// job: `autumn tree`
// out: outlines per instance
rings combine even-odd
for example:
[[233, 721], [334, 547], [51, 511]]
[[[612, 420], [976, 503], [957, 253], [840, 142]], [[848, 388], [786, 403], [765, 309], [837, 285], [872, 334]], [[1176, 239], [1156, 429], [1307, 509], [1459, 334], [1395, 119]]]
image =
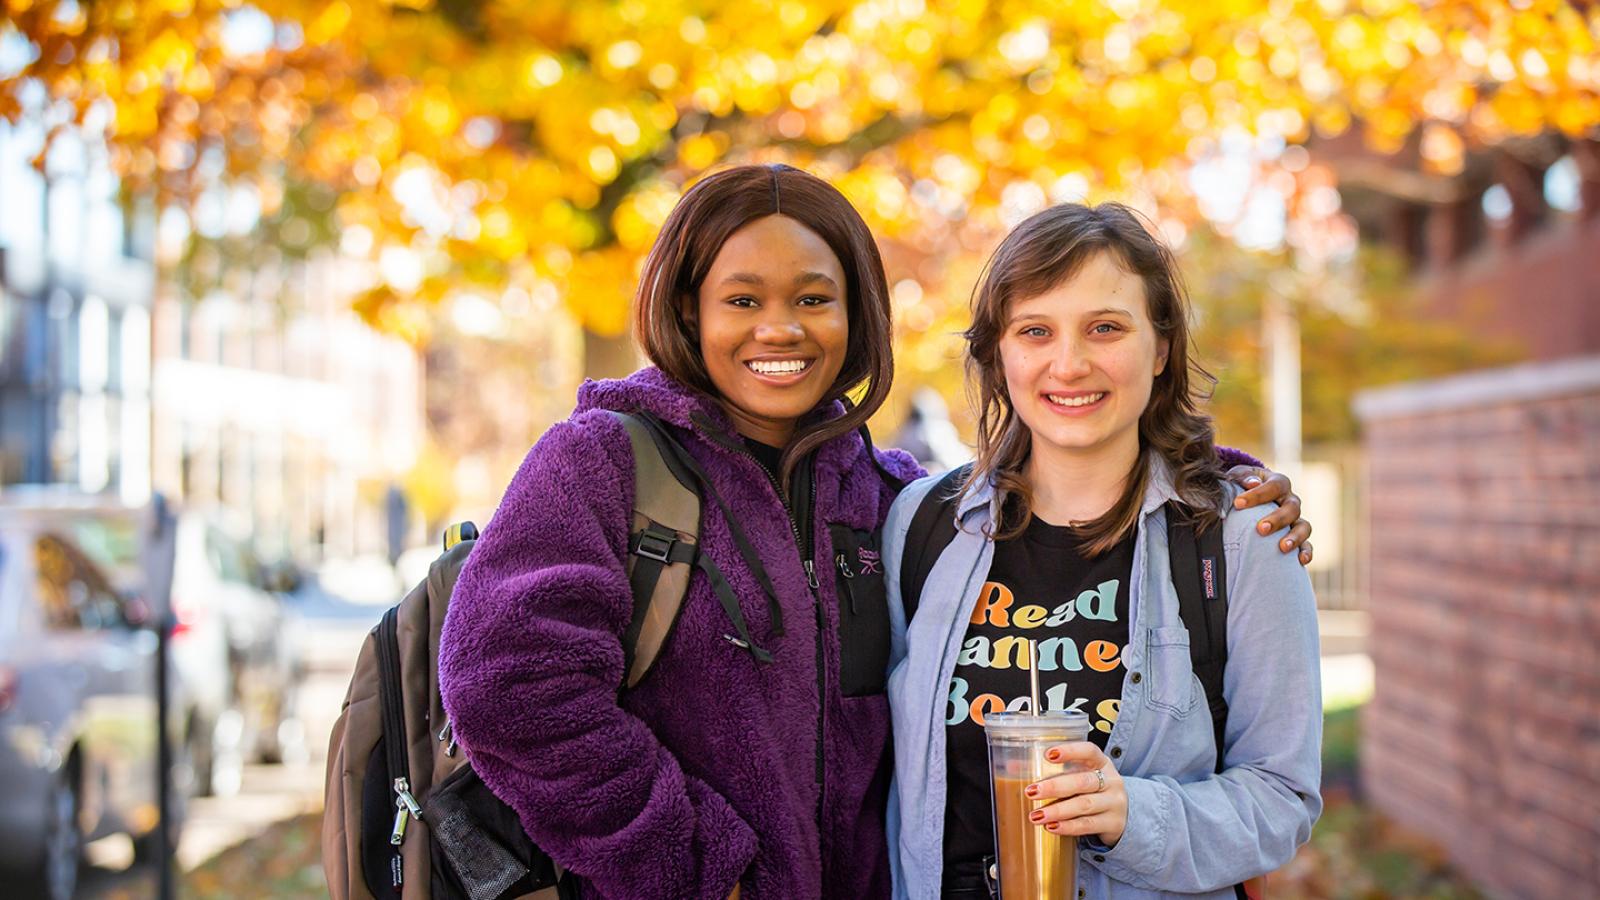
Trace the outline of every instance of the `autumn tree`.
[[1551, 130], [1579, 137], [1600, 123], [1600, 11], [1569, 0], [1437, 0], [1213, 0], [1201, 3], [1135, 1], [989, 4], [964, 0], [777, 0], [544, 4], [462, 0], [263, 0], [249, 7], [232, 0], [5, 0], [8, 42], [23, 42], [22, 64], [0, 73], [0, 111], [14, 119], [26, 114], [27, 85], [43, 85], [59, 127], [103, 127], [128, 184], [186, 204], [222, 180], [256, 191], [266, 226], [291, 247], [342, 233], [373, 258], [400, 247], [422, 262], [364, 297], [359, 308], [375, 324], [421, 336], [417, 308], [465, 285], [531, 294], [555, 290], [592, 336], [621, 336], [637, 260], [683, 186], [710, 167], [745, 159], [786, 159], [831, 177], [864, 212], [901, 268], [906, 294], [942, 310], [968, 286], [956, 271], [1013, 219], [1050, 199], [1140, 185], [1162, 198], [1175, 192], [1176, 167], [1230, 129], [1296, 142], [1360, 125], [1373, 146], [1390, 149], [1420, 130], [1427, 165], [1448, 172], [1471, 146]]
[[[1508, 348], [1478, 348], [1411, 313], [1402, 282], [1379, 256], [1357, 253], [1329, 171], [1293, 151], [1253, 162], [1252, 190], [1278, 194], [1289, 223], [1278, 246], [1248, 252], [1200, 195], [1217, 150], [1242, 141], [1293, 148], [1355, 129], [1376, 152], [1414, 148], [1426, 175], [1454, 176], [1477, 149], [1533, 135], [1591, 138], [1600, 119], [1600, 10], [1567, 0], [1215, 0], [1192, 3], [1127, 0], [989, 4], [967, 0], [756, 0], [728, 5], [673, 0], [546, 4], [485, 0], [158, 0], [6, 0], [0, 43], [0, 114], [104, 135], [128, 198], [196, 212], [221, 194], [257, 205], [260, 222], [247, 232], [196, 237], [166, 274], [169, 291], [197, 298], [236, 273], [329, 245], [375, 262], [382, 278], [356, 302], [369, 322], [427, 348], [434, 448], [408, 482], [433, 517], [447, 512], [452, 494], [422, 495], [448, 457], [488, 451], [500, 468], [571, 398], [542, 396], [541, 346], [597, 375], [632, 368], [625, 315], [640, 257], [684, 186], [711, 168], [739, 161], [784, 160], [815, 170], [841, 187], [879, 234], [895, 296], [901, 382], [962, 396], [958, 335], [984, 255], [1012, 223], [1050, 200], [1119, 197], [1141, 206], [1180, 247], [1201, 315], [1201, 347], [1224, 376], [1213, 408], [1226, 438], [1260, 447], [1261, 313], [1269, 302], [1291, 302], [1305, 335], [1304, 423], [1308, 440], [1347, 438], [1349, 391], [1372, 383], [1504, 358]], [[446, 298], [453, 306], [499, 306], [508, 324], [500, 340], [466, 332], [433, 310]], [[582, 326], [582, 352], [537, 322], [559, 304]], [[522, 397], [513, 416], [494, 397]], [[899, 396], [875, 427], [897, 420]]]

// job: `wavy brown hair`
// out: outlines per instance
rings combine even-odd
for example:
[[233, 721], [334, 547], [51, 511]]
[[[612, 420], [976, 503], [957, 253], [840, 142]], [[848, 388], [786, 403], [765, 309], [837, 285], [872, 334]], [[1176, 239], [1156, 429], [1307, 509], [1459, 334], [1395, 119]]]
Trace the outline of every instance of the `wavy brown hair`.
[[858, 403], [846, 403], [845, 415], [821, 422], [811, 415], [803, 417], [783, 454], [779, 474], [785, 484], [798, 461], [815, 448], [864, 424], [887, 398], [893, 378], [890, 293], [879, 250], [863, 218], [837, 189], [818, 177], [784, 164], [740, 166], [706, 176], [683, 196], [667, 218], [645, 262], [634, 309], [635, 331], [650, 362], [678, 381], [713, 398], [721, 400], [705, 366], [696, 330], [687, 313], [724, 242], [747, 223], [773, 214], [790, 217], [821, 237], [840, 261], [846, 277], [848, 336], [844, 365], [822, 402], [842, 400], [865, 384]]
[[1101, 517], [1074, 527], [1091, 557], [1110, 550], [1135, 528], [1149, 477], [1148, 450], [1152, 450], [1172, 465], [1176, 494], [1191, 509], [1197, 530], [1220, 522], [1222, 468], [1215, 451], [1213, 422], [1197, 406], [1217, 380], [1189, 356], [1188, 297], [1174, 256], [1132, 209], [1114, 202], [1094, 206], [1062, 204], [1033, 215], [1011, 232], [994, 252], [973, 295], [971, 327], [965, 332], [968, 378], [979, 411], [977, 455], [964, 492], [993, 479], [1001, 508], [996, 538], [1020, 535], [1031, 518], [1032, 490], [1021, 471], [1031, 451], [1031, 433], [1010, 402], [999, 347], [1015, 302], [1047, 292], [1072, 278], [1085, 263], [1102, 253], [1109, 254], [1125, 271], [1142, 279], [1147, 311], [1158, 336], [1169, 341], [1168, 364], [1154, 380], [1150, 400], [1139, 421], [1140, 456], [1128, 476], [1119, 500]]

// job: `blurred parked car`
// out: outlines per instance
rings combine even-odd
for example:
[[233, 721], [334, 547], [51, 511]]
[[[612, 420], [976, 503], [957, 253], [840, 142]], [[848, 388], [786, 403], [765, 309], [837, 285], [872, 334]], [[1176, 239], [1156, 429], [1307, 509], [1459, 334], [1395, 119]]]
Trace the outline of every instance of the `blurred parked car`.
[[[152, 613], [135, 570], [115, 570], [96, 561], [96, 555], [139, 559], [142, 512], [80, 495], [27, 495], [21, 499], [0, 493], [0, 798], [0, 865], [15, 878], [0, 894], [67, 900], [73, 893], [84, 843], [115, 833], [129, 833], [142, 856], [153, 850], [158, 819], [157, 755], [156, 632], [147, 626]], [[174, 821], [182, 821], [183, 796], [174, 797]]]
[[[181, 778], [199, 795], [230, 794], [239, 789], [245, 762], [274, 762], [299, 749], [302, 731], [295, 713], [301, 675], [298, 635], [281, 596], [268, 588], [268, 576], [243, 539], [218, 516], [192, 509], [177, 514], [170, 602], [174, 618], [171, 651], [182, 696]], [[135, 542], [90, 536], [83, 544], [91, 556], [108, 568], [136, 580], [142, 562]]]
[[243, 541], [213, 517], [187, 511], [178, 517], [172, 595], [175, 624], [173, 652], [178, 671], [195, 698], [189, 730], [189, 748], [194, 767], [196, 789], [199, 794], [232, 793], [238, 789], [243, 764], [248, 761], [276, 762], [300, 739], [296, 707], [301, 675], [294, 630], [281, 596], [268, 588], [266, 572]]

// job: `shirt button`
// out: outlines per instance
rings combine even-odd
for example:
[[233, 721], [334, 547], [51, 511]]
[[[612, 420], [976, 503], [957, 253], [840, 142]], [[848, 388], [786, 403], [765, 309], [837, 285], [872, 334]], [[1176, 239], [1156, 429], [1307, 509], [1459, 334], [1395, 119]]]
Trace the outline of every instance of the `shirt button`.
[[1113, 747], [1110, 752], [1111, 758], [1116, 759], [1120, 758], [1122, 755], [1122, 748], [1120, 747]]
[[1105, 862], [1105, 857], [1101, 854], [1095, 854], [1092, 859], [1096, 862]]
[[1142, 674], [1138, 672], [1134, 672], [1131, 676], [1131, 681], [1133, 684], [1137, 684], [1141, 683], [1142, 679]]

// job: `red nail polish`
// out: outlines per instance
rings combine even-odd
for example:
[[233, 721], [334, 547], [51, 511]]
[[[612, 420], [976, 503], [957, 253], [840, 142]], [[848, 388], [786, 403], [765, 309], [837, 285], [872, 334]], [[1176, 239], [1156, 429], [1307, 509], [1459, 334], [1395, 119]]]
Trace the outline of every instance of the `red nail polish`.
[[1030, 814], [1030, 819], [1034, 822], [1039, 822], [1043, 821], [1044, 815], [1042, 811], [1036, 811]]
[[1038, 789], [1037, 785], [1031, 785], [1027, 787], [1025, 792], [1028, 797], [1036, 797], [1038, 794]]
[[1052, 762], [1059, 761], [1060, 755], [1059, 750], [1052, 749], [1047, 752], [1047, 759]]

